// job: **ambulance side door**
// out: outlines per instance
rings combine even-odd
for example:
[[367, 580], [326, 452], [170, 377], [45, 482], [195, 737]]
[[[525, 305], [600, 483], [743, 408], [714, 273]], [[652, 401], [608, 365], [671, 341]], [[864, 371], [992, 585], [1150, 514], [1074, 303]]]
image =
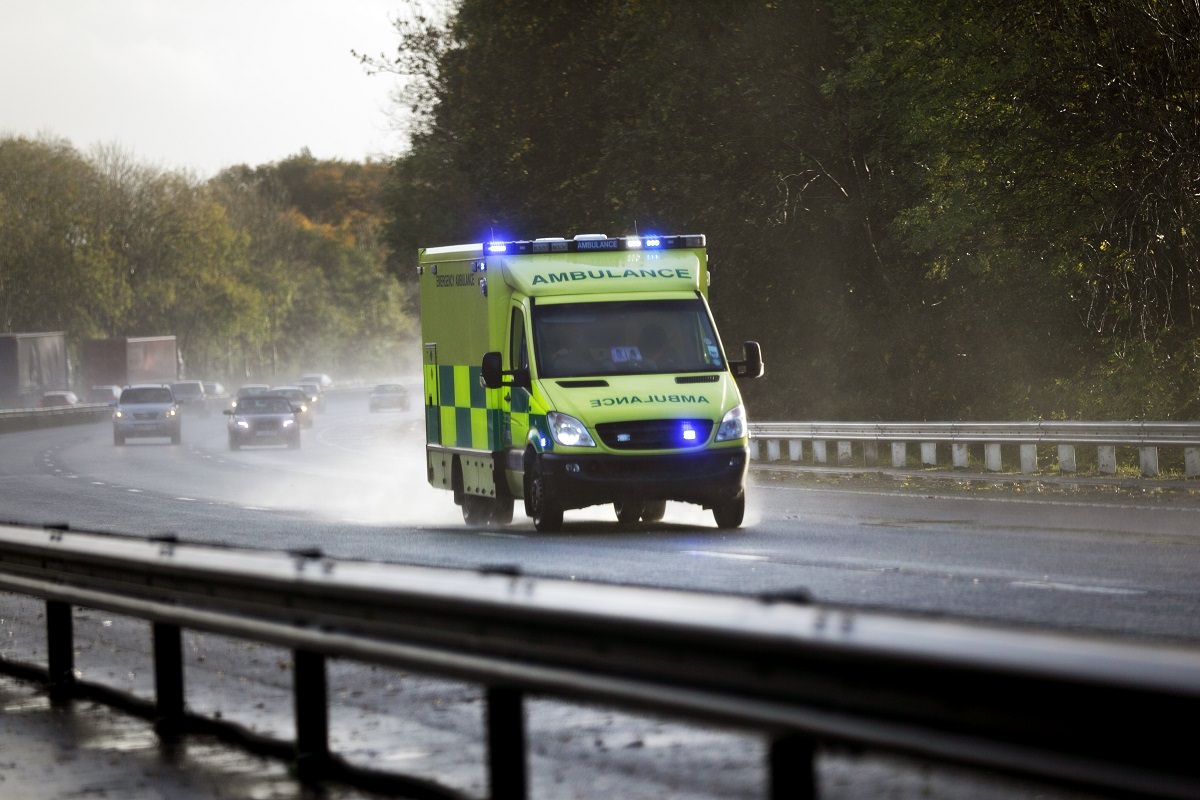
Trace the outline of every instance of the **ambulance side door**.
[[508, 428], [505, 445], [510, 450], [509, 471], [522, 472], [521, 459], [528, 436], [530, 403], [531, 397], [529, 386], [529, 347], [524, 309], [515, 302], [511, 307], [508, 336], [509, 348], [507, 355], [509, 369], [517, 373], [511, 385], [506, 386], [505, 404], [508, 414]]

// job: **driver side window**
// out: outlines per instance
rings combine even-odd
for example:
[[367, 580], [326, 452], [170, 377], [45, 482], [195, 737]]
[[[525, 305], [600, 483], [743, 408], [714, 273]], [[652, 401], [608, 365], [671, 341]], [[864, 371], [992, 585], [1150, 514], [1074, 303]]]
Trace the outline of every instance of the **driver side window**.
[[527, 370], [529, 366], [527, 344], [525, 333], [524, 318], [523, 312], [518, 308], [513, 308], [512, 315], [510, 333], [511, 350], [509, 356], [510, 368], [514, 370], [520, 369]]

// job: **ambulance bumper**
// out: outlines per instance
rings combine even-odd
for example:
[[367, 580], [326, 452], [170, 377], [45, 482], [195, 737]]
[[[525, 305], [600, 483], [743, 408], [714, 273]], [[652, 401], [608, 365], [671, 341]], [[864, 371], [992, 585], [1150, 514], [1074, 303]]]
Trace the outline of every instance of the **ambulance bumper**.
[[578, 508], [623, 500], [669, 500], [699, 504], [706, 507], [735, 498], [743, 491], [749, 458], [748, 448], [741, 447], [672, 455], [630, 456], [542, 453], [541, 464], [549, 489], [565, 509]]

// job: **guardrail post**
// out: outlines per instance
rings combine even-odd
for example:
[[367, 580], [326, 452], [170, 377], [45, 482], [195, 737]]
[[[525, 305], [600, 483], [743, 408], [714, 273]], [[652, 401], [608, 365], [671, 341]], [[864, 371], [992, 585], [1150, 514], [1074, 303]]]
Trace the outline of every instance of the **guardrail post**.
[[1200, 448], [1194, 447], [1187, 447], [1185, 450], [1185, 476], [1189, 478], [1200, 477]]
[[937, 446], [935, 442], [924, 442], [920, 443], [921, 461], [923, 466], [937, 466]]
[[1058, 459], [1060, 472], [1065, 473], [1073, 473], [1077, 471], [1075, 446], [1070, 444], [1060, 444], [1058, 447]]
[[303, 782], [318, 781], [327, 770], [329, 762], [328, 737], [328, 706], [326, 668], [326, 657], [322, 654], [301, 650], [293, 650], [293, 695], [296, 735], [296, 765], [297, 777]]
[[156, 693], [156, 709], [158, 717], [155, 723], [155, 730], [161, 736], [170, 737], [180, 733], [184, 716], [184, 680], [181, 629], [175, 625], [155, 621], [152, 625]]
[[769, 749], [769, 800], [814, 800], [817, 796], [816, 763], [816, 745], [811, 738], [796, 734], [789, 734], [772, 739]]
[[486, 693], [487, 713], [488, 760], [490, 781], [490, 797], [494, 800], [520, 800], [527, 796], [527, 763], [523, 692], [513, 688], [489, 686]]
[[767, 441], [767, 459], [772, 462], [780, 460], [780, 443], [778, 439], [771, 439]]
[[803, 460], [803, 440], [799, 439], [790, 439], [788, 442], [789, 460], [795, 462]]
[[985, 465], [985, 470], [992, 472], [998, 472], [1002, 471], [1002, 460], [1001, 445], [998, 443], [984, 443]]
[[71, 604], [59, 601], [46, 600], [47, 651], [47, 661], [49, 681], [49, 695], [52, 702], [59, 702], [69, 699], [73, 694], [75, 679], [73, 657], [73, 624]]
[[839, 441], [837, 444], [837, 457], [839, 465], [849, 465], [852, 461], [852, 443], [848, 441]]
[[759, 446], [759, 442], [757, 438], [751, 437], [749, 444], [749, 456], [752, 461], [756, 461], [760, 459]]
[[891, 442], [891, 455], [892, 467], [897, 469], [906, 467], [907, 463], [906, 442]]
[[955, 469], [966, 469], [969, 465], [969, 451], [967, 443], [955, 442], [951, 444], [952, 456], [952, 464]]
[[827, 443], [823, 440], [815, 440], [812, 442], [813, 458], [814, 463], [819, 464], [826, 464], [828, 460], [827, 455]]
[[865, 466], [872, 467], [877, 466], [879, 462], [878, 447], [878, 442], [873, 441], [864, 441], [862, 445], [864, 462]]
[[1159, 475], [1159, 470], [1158, 449], [1154, 446], [1144, 446], [1140, 448], [1140, 470], [1142, 475], [1146, 477], [1153, 477]]
[[1037, 448], [1036, 444], [1022, 443], [1020, 446], [1020, 465], [1022, 474], [1029, 474], [1036, 473], [1038, 470]]
[[1100, 445], [1097, 449], [1097, 453], [1098, 471], [1102, 474], [1111, 475], [1116, 473], [1116, 447], [1113, 445]]

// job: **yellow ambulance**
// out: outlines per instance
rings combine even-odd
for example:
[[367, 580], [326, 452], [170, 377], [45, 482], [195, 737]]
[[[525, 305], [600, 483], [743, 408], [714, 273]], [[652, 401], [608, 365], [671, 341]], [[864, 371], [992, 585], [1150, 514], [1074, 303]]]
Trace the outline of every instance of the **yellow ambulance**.
[[707, 304], [709, 276], [704, 235], [612, 237], [582, 234], [574, 237], [492, 242], [425, 248], [418, 252], [428, 481], [452, 492], [467, 524], [500, 525], [511, 523], [517, 498], [539, 532], [560, 530], [566, 510], [611, 503], [622, 524], [662, 520], [667, 500], [694, 503], [711, 510], [719, 528], [737, 528], [744, 521], [748, 442], [748, 420], [735, 378], [761, 377], [764, 368], [758, 342], [745, 342], [740, 360], [728, 360]]

